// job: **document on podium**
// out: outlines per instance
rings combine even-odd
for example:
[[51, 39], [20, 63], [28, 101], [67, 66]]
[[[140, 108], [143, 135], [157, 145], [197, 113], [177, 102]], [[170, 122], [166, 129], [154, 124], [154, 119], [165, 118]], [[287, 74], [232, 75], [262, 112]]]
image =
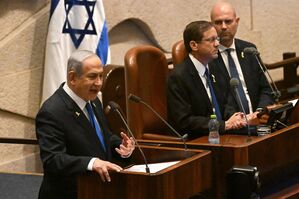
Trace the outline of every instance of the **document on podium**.
[[292, 103], [293, 107], [295, 107], [298, 102], [299, 99], [293, 99], [295, 100], [291, 100], [287, 102]]
[[[169, 162], [157, 163], [148, 164], [149, 170], [150, 168], [150, 173], [155, 173], [160, 171], [164, 169], [174, 165], [180, 162], [181, 161], [173, 161]], [[138, 165], [134, 165], [128, 168], [124, 169], [124, 171], [138, 172], [145, 173], [146, 173], [145, 166], [145, 164], [142, 164]]]

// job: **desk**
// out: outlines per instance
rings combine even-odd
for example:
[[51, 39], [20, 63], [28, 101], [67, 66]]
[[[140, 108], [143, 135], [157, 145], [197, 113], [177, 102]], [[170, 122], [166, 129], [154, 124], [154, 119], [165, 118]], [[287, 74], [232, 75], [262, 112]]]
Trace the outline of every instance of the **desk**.
[[[286, 128], [277, 131], [266, 136], [260, 137], [253, 136], [249, 138], [248, 136], [240, 135], [221, 135], [220, 144], [213, 145], [208, 143], [208, 137], [204, 136], [187, 142], [188, 148], [192, 148], [208, 150], [212, 150], [213, 168], [213, 183], [217, 192], [217, 198], [222, 198], [225, 190], [225, 176], [227, 171], [235, 165], [247, 165], [256, 166], [260, 172], [260, 179], [262, 184], [262, 188], [278, 183], [280, 180], [288, 176], [292, 176], [296, 174], [296, 169], [299, 170], [299, 122]], [[140, 140], [143, 144], [148, 143], [164, 146], [178, 146], [183, 147], [183, 143], [162, 141], [150, 141]]]
[[[123, 170], [118, 173], [114, 171], [110, 173], [112, 181], [108, 183], [101, 182], [99, 175], [95, 173], [88, 173], [81, 175], [78, 179], [78, 199], [89, 199], [93, 198], [110, 199], [177, 199], [187, 199], [192, 196], [196, 195], [200, 192], [204, 192], [210, 189], [212, 184], [211, 173], [211, 153], [212, 152], [194, 149], [186, 151], [183, 148], [165, 147], [141, 146], [144, 153], [147, 158], [148, 163], [157, 163], [173, 161], [179, 161], [178, 163], [157, 172], [149, 173], [143, 173]], [[134, 163], [139, 164], [144, 164], [144, 160], [139, 152], [134, 152], [131, 158]]]

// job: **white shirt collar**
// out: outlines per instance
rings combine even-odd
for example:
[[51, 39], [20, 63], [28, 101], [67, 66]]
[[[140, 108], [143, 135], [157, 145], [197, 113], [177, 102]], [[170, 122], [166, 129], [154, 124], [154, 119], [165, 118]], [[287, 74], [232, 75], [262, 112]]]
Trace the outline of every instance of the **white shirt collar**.
[[82, 110], [84, 110], [85, 107], [87, 102], [81, 98], [72, 91], [67, 84], [66, 82], [63, 87], [64, 91], [71, 97], [80, 108]]
[[220, 44], [218, 48], [219, 52], [221, 53], [225, 51], [225, 50], [229, 48], [234, 50], [235, 52], [236, 49], [235, 44], [235, 40], [233, 40], [233, 42], [231, 46], [230, 47], [226, 47]]
[[196, 70], [198, 71], [199, 75], [203, 77], [205, 75], [205, 71], [207, 66], [205, 66], [199, 61], [190, 53], [189, 52], [189, 56], [191, 60], [195, 66]]

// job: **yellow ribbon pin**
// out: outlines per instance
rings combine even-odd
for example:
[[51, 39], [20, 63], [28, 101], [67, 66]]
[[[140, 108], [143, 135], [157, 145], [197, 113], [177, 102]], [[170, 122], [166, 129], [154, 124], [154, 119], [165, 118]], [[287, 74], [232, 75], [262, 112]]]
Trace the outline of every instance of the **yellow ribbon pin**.
[[216, 83], [216, 80], [214, 75], [213, 74], [211, 75], [214, 83]]

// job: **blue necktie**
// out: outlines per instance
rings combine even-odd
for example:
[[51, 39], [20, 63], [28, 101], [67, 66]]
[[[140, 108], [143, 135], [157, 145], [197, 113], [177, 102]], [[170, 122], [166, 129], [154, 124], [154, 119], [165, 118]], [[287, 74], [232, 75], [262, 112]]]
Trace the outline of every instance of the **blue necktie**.
[[97, 135], [105, 151], [106, 151], [105, 143], [104, 140], [102, 132], [98, 122], [97, 122], [92, 108], [90, 103], [86, 103], [86, 110], [87, 110], [90, 122], [93, 128], [95, 128]]
[[209, 88], [212, 100], [212, 103], [215, 110], [215, 115], [216, 113], [217, 120], [221, 120], [222, 119], [221, 114], [215, 93], [211, 82], [210, 74], [206, 66], [205, 74], [206, 78]]
[[[247, 115], [249, 112], [249, 108], [248, 103], [243, 87], [241, 83], [237, 69], [234, 61], [230, 53], [232, 49], [231, 48], [227, 48], [229, 49], [226, 49], [228, 57], [228, 62], [231, 78], [236, 78], [238, 79], [240, 83], [237, 88], [238, 91], [243, 105], [246, 113]], [[242, 105], [238, 106], [241, 107], [241, 106]]]

